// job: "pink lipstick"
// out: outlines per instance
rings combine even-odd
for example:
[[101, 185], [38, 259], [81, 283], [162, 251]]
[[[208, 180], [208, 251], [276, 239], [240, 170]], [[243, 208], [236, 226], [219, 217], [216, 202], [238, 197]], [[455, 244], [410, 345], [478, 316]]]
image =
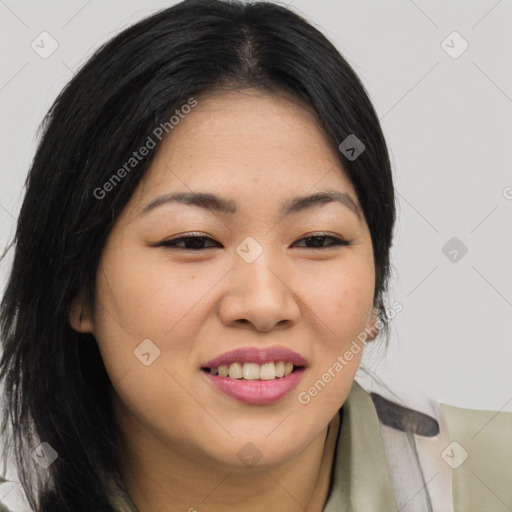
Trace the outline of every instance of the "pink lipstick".
[[217, 390], [230, 397], [245, 403], [262, 405], [275, 403], [289, 394], [297, 387], [304, 373], [307, 362], [300, 354], [280, 346], [261, 349], [251, 347], [234, 350], [223, 354], [209, 361], [202, 366], [203, 373], [208, 380]]

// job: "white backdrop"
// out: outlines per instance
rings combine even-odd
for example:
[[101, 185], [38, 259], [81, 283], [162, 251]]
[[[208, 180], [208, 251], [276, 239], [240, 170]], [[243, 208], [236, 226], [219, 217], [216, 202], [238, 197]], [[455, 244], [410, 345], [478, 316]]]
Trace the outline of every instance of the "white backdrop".
[[[390, 301], [399, 300], [404, 310], [395, 318], [388, 353], [371, 359], [381, 375], [398, 374], [414, 381], [433, 398], [464, 407], [512, 410], [512, 270], [512, 70], [510, 59], [512, 52], [512, 3], [491, 1], [463, 2], [395, 0], [385, 2], [377, 1], [293, 0], [290, 7], [306, 16], [333, 41], [361, 77], [378, 112], [391, 154], [398, 197], [398, 220], [392, 257], [394, 272]], [[34, 152], [37, 127], [59, 91], [94, 49], [125, 27], [143, 17], [176, 2], [151, 0], [142, 7], [134, 0], [24, 2], [7, 0], [0, 2], [0, 39], [4, 53], [0, 84], [2, 165], [0, 169], [0, 242], [3, 247], [14, 233], [15, 219], [21, 203], [23, 182]], [[1, 265], [1, 276], [5, 282], [9, 258]]]
[[[498, 1], [451, 2], [294, 0], [290, 6], [307, 17], [335, 43], [365, 83], [382, 123], [392, 158], [399, 203], [399, 214], [392, 257], [395, 270], [391, 298], [403, 304], [403, 311], [395, 318], [390, 348], [378, 363], [380, 372], [397, 371], [416, 381], [431, 396], [459, 406], [512, 410], [512, 336], [510, 326], [512, 315], [512, 143], [512, 32], [512, 4]], [[0, 84], [1, 109], [0, 242], [3, 248], [14, 232], [15, 220], [21, 202], [23, 182], [34, 151], [37, 126], [59, 91], [96, 47], [134, 21], [174, 2], [149, 0], [142, 9], [137, 1], [68, 1], [24, 2], [11, 0], [0, 3], [1, 42], [4, 54]], [[10, 259], [6, 259], [1, 268], [4, 281]], [[452, 236], [457, 238], [444, 249]], [[468, 248], [463, 256], [462, 244]]]
[[[512, 411], [512, 270], [512, 65], [512, 3], [500, 1], [340, 0], [293, 0], [290, 7], [308, 18], [331, 39], [361, 77], [378, 112], [391, 154], [399, 206], [392, 259], [394, 271], [390, 302], [399, 301], [404, 307], [393, 321], [389, 351], [371, 357], [372, 368], [387, 382], [405, 378], [434, 399], [464, 407]], [[0, 5], [0, 38], [3, 56], [0, 83], [2, 164], [0, 168], [0, 242], [2, 249], [12, 236], [22, 197], [22, 186], [35, 149], [36, 128], [60, 90], [94, 49], [132, 22], [176, 2], [147, 0], [142, 8], [137, 0], [60, 0], [35, 1], [1, 0]], [[0, 270], [3, 284], [11, 260], [8, 256]]]

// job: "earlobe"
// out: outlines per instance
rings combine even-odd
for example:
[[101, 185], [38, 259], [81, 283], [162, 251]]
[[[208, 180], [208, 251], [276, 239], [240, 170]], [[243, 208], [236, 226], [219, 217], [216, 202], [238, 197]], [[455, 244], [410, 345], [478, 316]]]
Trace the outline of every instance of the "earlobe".
[[86, 310], [83, 299], [81, 293], [78, 296], [74, 298], [71, 304], [69, 314], [69, 322], [72, 328], [76, 331], [82, 333], [91, 333], [93, 327], [92, 322]]

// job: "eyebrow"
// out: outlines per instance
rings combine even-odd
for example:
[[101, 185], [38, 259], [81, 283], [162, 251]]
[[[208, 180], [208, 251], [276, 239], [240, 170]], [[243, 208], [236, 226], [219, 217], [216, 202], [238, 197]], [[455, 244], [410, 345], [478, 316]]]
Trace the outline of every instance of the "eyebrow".
[[[215, 213], [230, 214], [236, 214], [238, 210], [237, 203], [233, 200], [220, 197], [211, 193], [199, 192], [184, 192], [180, 193], [171, 193], [160, 196], [153, 200], [144, 207], [140, 215], [143, 216], [163, 205], [174, 202], [191, 206], [196, 206]], [[285, 202], [281, 207], [278, 214], [283, 217], [292, 214], [297, 213], [326, 204], [334, 202], [342, 204], [355, 214], [361, 220], [361, 209], [349, 194], [334, 190], [327, 190], [313, 194], [295, 197]]]

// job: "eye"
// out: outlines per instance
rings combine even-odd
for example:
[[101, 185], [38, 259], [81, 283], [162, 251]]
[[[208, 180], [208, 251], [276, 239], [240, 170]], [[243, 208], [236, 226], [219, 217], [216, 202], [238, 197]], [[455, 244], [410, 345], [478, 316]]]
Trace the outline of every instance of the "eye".
[[[214, 247], [221, 247], [223, 246], [210, 237], [202, 235], [198, 236], [191, 235], [189, 236], [184, 236], [172, 239], [165, 240], [158, 244], [160, 246], [188, 250], [199, 250], [208, 249]], [[217, 245], [204, 246], [204, 243], [212, 242]]]
[[[335, 236], [323, 234], [314, 234], [314, 235], [303, 238], [294, 243], [296, 244], [304, 241], [305, 243], [311, 245], [306, 245], [306, 248], [320, 249], [324, 249], [337, 246], [346, 246], [351, 245], [351, 242]], [[327, 241], [331, 241], [327, 246], [323, 243]]]
[[[218, 242], [209, 236], [201, 235], [191, 235], [187, 236], [183, 236], [172, 239], [162, 241], [157, 246], [186, 250], [198, 251], [223, 246]], [[300, 239], [292, 245], [312, 249], [325, 249], [337, 246], [346, 246], [351, 245], [351, 242], [335, 236], [323, 234], [314, 234], [314, 235]], [[297, 245], [303, 242], [307, 245]], [[328, 245], [324, 244], [329, 241]]]

